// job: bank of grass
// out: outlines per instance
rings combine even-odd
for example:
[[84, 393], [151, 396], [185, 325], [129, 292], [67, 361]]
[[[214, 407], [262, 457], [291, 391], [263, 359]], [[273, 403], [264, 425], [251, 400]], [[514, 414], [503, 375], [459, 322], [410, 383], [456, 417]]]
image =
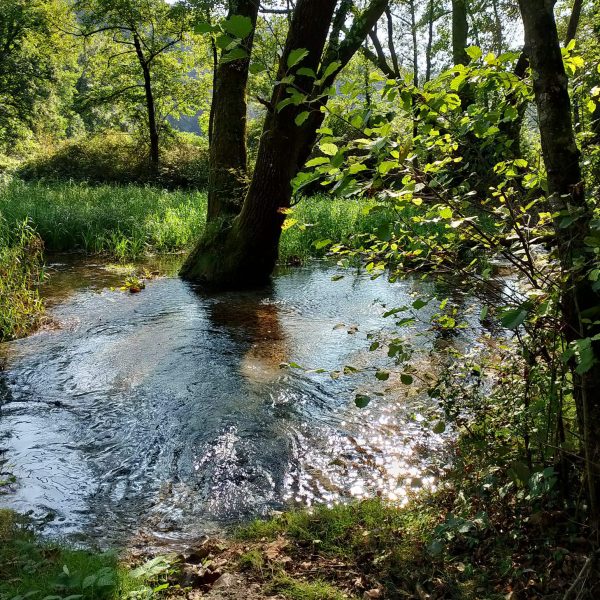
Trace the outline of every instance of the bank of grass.
[[[15, 180], [0, 185], [0, 212], [12, 227], [26, 219], [43, 239], [47, 252], [80, 251], [90, 254], [107, 254], [119, 260], [137, 259], [147, 253], [183, 252], [189, 250], [202, 233], [205, 221], [207, 197], [205, 192], [169, 191], [153, 187], [101, 185], [93, 186], [83, 183], [31, 183]], [[283, 263], [296, 263], [327, 254], [329, 245], [323, 242], [340, 243], [358, 249], [365, 241], [365, 237], [384, 230], [397, 215], [386, 209], [368, 211], [375, 204], [368, 200], [351, 200], [319, 196], [301, 200], [290, 213], [288, 223], [294, 223], [283, 231], [280, 247], [280, 258]]]
[[19, 220], [9, 225], [0, 212], [0, 342], [16, 338], [26, 334], [37, 326], [43, 314], [43, 304], [38, 294], [37, 287], [42, 278], [43, 270], [42, 242], [27, 220]]
[[185, 249], [191, 246], [202, 230], [206, 212], [206, 194], [201, 192], [166, 191], [156, 188], [131, 185], [125, 186], [90, 186], [82, 183], [60, 184], [27, 183], [14, 180], [0, 187], [0, 210], [9, 224], [15, 224], [27, 218], [44, 242], [46, 250], [51, 252], [80, 251], [91, 254], [104, 253], [121, 260], [140, 257], [148, 252], [166, 253]]
[[0, 600], [23, 600], [27, 598], [61, 600], [67, 598], [74, 600], [108, 600], [126, 598], [152, 598], [168, 587], [168, 579], [174, 568], [167, 557], [160, 557], [133, 570], [121, 563], [117, 554], [110, 552], [93, 552], [55, 543], [41, 541], [35, 534], [30, 522], [26, 518], [8, 510], [0, 509]]
[[240, 528], [236, 536], [246, 547], [238, 562], [241, 569], [252, 574], [267, 589], [276, 590], [286, 598], [336, 600], [344, 594], [349, 598], [442, 598], [452, 600], [501, 600], [523, 598], [562, 599], [566, 598], [595, 599], [600, 591], [600, 570], [594, 541], [587, 526], [570, 518], [555, 489], [538, 487], [539, 477], [534, 477], [528, 484], [516, 485], [510, 465], [497, 456], [492, 460], [481, 451], [481, 442], [464, 437], [459, 441], [453, 467], [439, 491], [418, 497], [403, 508], [378, 498], [331, 507], [317, 506], [311, 509], [287, 512], [267, 520], [257, 520]]

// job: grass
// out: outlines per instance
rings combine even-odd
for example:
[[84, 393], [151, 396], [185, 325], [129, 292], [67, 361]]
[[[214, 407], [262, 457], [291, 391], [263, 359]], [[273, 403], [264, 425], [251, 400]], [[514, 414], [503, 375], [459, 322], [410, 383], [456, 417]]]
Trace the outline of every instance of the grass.
[[[189, 250], [202, 233], [205, 220], [207, 197], [204, 192], [169, 191], [151, 187], [102, 185], [90, 186], [84, 183], [29, 183], [13, 180], [0, 186], [0, 212], [12, 227], [27, 218], [43, 240], [47, 251], [82, 251], [90, 254], [105, 253], [119, 260], [136, 259], [148, 252], [163, 253]], [[364, 200], [344, 200], [320, 196], [302, 200], [288, 216], [296, 223], [283, 232], [280, 247], [281, 262], [302, 262], [311, 257], [321, 257], [327, 252], [327, 245], [318, 243], [327, 240], [357, 248], [364, 242], [363, 237], [380, 230], [391, 220], [392, 214], [387, 210], [365, 211], [374, 203]]]
[[348, 596], [327, 582], [318, 579], [310, 582], [299, 580], [288, 575], [281, 573], [274, 577], [266, 589], [267, 593], [278, 594], [290, 600], [348, 600]]
[[256, 520], [240, 528], [235, 535], [243, 541], [272, 540], [284, 535], [293, 541], [295, 547], [310, 555], [317, 555], [360, 564], [367, 572], [376, 571], [380, 579], [401, 580], [412, 577], [415, 563], [420, 561], [424, 553], [424, 547], [439, 518], [435, 511], [428, 510], [425, 503], [416, 511], [400, 508], [376, 498], [356, 503], [336, 505], [332, 507], [318, 506], [311, 510], [299, 510], [286, 512], [269, 520]]
[[[340, 593], [353, 594], [359, 581], [363, 590], [378, 590], [374, 597], [426, 597], [468, 600], [499, 600], [509, 597], [563, 598], [593, 550], [594, 545], [585, 526], [572, 521], [561, 508], [560, 500], [554, 491], [547, 491], [534, 500], [529, 490], [514, 485], [509, 470], [499, 468], [489, 457], [473, 451], [472, 441], [461, 437], [454, 467], [445, 479], [446, 485], [434, 494], [420, 496], [406, 507], [398, 507], [377, 498], [354, 503], [286, 512], [267, 520], [256, 520], [241, 527], [235, 535], [246, 551], [239, 564], [246, 570], [254, 570], [256, 578], [269, 588], [291, 599], [338, 598]], [[586, 592], [581, 598], [595, 598], [600, 587], [600, 575], [597, 570], [586, 581]], [[273, 555], [277, 548], [289, 563]]]
[[206, 194], [199, 192], [170, 192], [155, 188], [135, 186], [92, 186], [77, 183], [59, 184], [26, 183], [14, 180], [0, 188], [0, 212], [11, 225], [27, 218], [43, 240], [47, 251], [66, 251], [79, 250], [90, 254], [107, 253], [121, 260], [138, 257], [148, 252], [172, 252], [190, 247], [202, 231], [206, 208]]
[[37, 286], [43, 275], [42, 256], [42, 242], [26, 220], [18, 221], [11, 226], [0, 215], [0, 342], [22, 336], [37, 326], [43, 313], [43, 305], [37, 291]]
[[166, 580], [173, 568], [166, 557], [160, 557], [136, 569], [131, 569], [121, 564], [116, 554], [110, 552], [98, 553], [40, 541], [26, 519], [9, 510], [0, 510], [0, 600], [21, 600], [31, 598], [59, 600], [70, 597], [74, 600], [110, 600], [120, 598], [151, 598], [166, 588]]

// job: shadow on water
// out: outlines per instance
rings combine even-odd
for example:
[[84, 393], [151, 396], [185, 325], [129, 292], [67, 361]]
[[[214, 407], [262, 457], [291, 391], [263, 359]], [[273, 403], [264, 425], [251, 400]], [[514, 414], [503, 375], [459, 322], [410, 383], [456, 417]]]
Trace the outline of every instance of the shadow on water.
[[[280, 272], [269, 289], [232, 294], [204, 294], [174, 277], [152, 280], [141, 294], [133, 295], [100, 287], [89, 264], [72, 264], [56, 271], [51, 314], [62, 326], [9, 345], [6, 372], [0, 375], [0, 439], [18, 483], [14, 493], [0, 497], [0, 505], [53, 517], [47, 533], [105, 546], [141, 537], [169, 545], [290, 504], [329, 503], [376, 493], [403, 502], [413, 489], [434, 485], [445, 456], [446, 439], [421, 426], [422, 417], [431, 407], [430, 402], [392, 378], [387, 382], [375, 382], [372, 369], [389, 364], [386, 354], [368, 351], [368, 334], [384, 331], [392, 325], [382, 316], [388, 308], [412, 302], [414, 293], [433, 292], [424, 282], [404, 281], [395, 284], [345, 272], [342, 280], [332, 283], [337, 268], [320, 264]], [[382, 392], [364, 411], [356, 408], [353, 399], [357, 388]], [[420, 325], [415, 340], [426, 354], [434, 348], [436, 336]], [[328, 373], [348, 365], [367, 368], [370, 374], [334, 379]], [[283, 362], [324, 369], [325, 373], [309, 374], [300, 369], [280, 368]]]

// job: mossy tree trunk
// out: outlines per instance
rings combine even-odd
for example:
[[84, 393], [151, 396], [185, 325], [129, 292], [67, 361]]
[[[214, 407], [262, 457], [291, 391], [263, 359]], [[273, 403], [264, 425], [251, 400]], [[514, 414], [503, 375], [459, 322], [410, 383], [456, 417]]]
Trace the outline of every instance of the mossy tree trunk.
[[[286, 210], [290, 205], [292, 194], [292, 180], [302, 167], [308, 157], [317, 138], [316, 131], [323, 122], [324, 114], [320, 109], [327, 100], [327, 90], [341, 69], [345, 66], [360, 47], [368, 32], [382, 15], [389, 0], [373, 0], [366, 10], [357, 16], [344, 40], [340, 42], [339, 38], [351, 6], [351, 2], [342, 2], [336, 14], [337, 0], [297, 0], [279, 67], [278, 82], [289, 76], [288, 59], [293, 51], [303, 48], [308, 53], [294, 68], [294, 88], [306, 93], [306, 100], [297, 105], [284, 103], [289, 97], [290, 82], [276, 83], [269, 103], [255, 167], [241, 210], [234, 219], [228, 219], [228, 208], [221, 205], [212, 217], [205, 234], [180, 270], [182, 277], [215, 288], [240, 288], [261, 285], [269, 279], [277, 261], [279, 240]], [[322, 81], [317, 86], [313, 76], [298, 74], [298, 69], [313, 70]], [[337, 60], [338, 67], [324, 79], [325, 68]], [[297, 125], [296, 118], [305, 111], [309, 114], [301, 125]], [[217, 136], [218, 125], [215, 118], [213, 136]]]
[[549, 195], [553, 211], [560, 213], [555, 229], [559, 256], [564, 275], [561, 303], [565, 337], [568, 342], [587, 340], [596, 359], [586, 369], [573, 369], [573, 391], [577, 407], [579, 427], [583, 445], [590, 512], [595, 527], [600, 521], [600, 362], [600, 342], [592, 339], [600, 333], [600, 329], [593, 319], [586, 319], [586, 314], [599, 309], [600, 297], [593, 289], [587, 275], [591, 254], [585, 240], [589, 236], [592, 212], [587, 204], [572, 119], [571, 104], [554, 14], [554, 2], [547, 0], [519, 0], [525, 31], [525, 46], [534, 76], [534, 90], [539, 119], [542, 149], [547, 174]]
[[247, 100], [246, 91], [248, 80], [250, 59], [259, 7], [258, 0], [229, 0], [228, 18], [235, 15], [247, 17], [252, 24], [252, 31], [242, 42], [242, 46], [248, 55], [244, 58], [230, 61], [221, 60], [216, 69], [213, 94], [216, 101], [211, 104], [210, 127], [209, 184], [207, 221], [231, 218], [239, 213], [248, 186], [246, 133], [247, 119]]

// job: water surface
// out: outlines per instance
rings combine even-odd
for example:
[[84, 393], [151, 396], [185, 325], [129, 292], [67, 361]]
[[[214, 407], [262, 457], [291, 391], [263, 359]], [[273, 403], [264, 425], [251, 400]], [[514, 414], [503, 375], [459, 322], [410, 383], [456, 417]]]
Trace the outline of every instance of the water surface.
[[[0, 377], [0, 457], [17, 477], [16, 489], [0, 498], [0, 505], [48, 518], [48, 533], [108, 545], [142, 534], [167, 543], [188, 539], [223, 525], [293, 504], [327, 503], [376, 493], [401, 501], [421, 486], [433, 485], [445, 460], [445, 439], [421, 424], [432, 403], [393, 377], [385, 383], [374, 380], [374, 369], [390, 362], [382, 352], [368, 352], [368, 337], [394, 325], [382, 315], [388, 308], [413, 302], [415, 296], [435, 293], [426, 283], [411, 280], [394, 283], [344, 271], [342, 280], [332, 282], [332, 276], [342, 274], [336, 267], [320, 264], [278, 272], [270, 289], [244, 293], [206, 294], [174, 277], [156, 278], [138, 295], [110, 289], [119, 277], [97, 265], [59, 265], [47, 292], [52, 316], [61, 326], [4, 346], [7, 363]], [[440, 340], [423, 323], [415, 329], [423, 335], [414, 338], [426, 355]], [[329, 373], [346, 365], [373, 368], [369, 373], [333, 379]], [[367, 409], [359, 410], [353, 402], [356, 391], [379, 391]], [[320, 374], [279, 366], [285, 362], [328, 371]]]

